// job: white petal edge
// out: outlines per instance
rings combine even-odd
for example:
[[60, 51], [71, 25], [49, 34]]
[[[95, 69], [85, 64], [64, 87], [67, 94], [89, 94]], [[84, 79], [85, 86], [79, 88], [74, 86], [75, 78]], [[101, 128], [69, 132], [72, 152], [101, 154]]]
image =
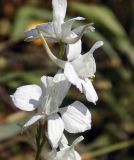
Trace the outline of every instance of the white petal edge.
[[[81, 39], [76, 42], [77, 43], [72, 44], [68, 44], [66, 48], [66, 52], [68, 61], [72, 61], [79, 57], [80, 55], [81, 57], [82, 44]], [[77, 35], [73, 33], [69, 36], [72, 38], [77, 37]]]
[[64, 21], [65, 16], [67, 7], [67, 0], [52, 0], [53, 12], [53, 20], [54, 30], [57, 37], [57, 38], [61, 37], [61, 25]]
[[47, 95], [48, 97], [45, 102], [44, 106], [45, 106], [44, 110], [47, 115], [48, 115], [58, 112], [59, 106], [61, 105], [64, 98], [68, 92], [69, 88], [70, 88], [70, 84], [66, 77], [65, 77], [64, 73], [58, 73], [53, 77], [55, 78], [47, 77], [47, 78], [44, 76], [41, 78], [42, 82], [44, 85], [45, 86], [47, 86]]
[[77, 17], [70, 19], [63, 23], [61, 27], [62, 27], [62, 38], [67, 37], [70, 35], [72, 26], [75, 21], [78, 20], [85, 20], [85, 18], [81, 17]]
[[60, 150], [64, 149], [64, 148], [68, 147], [68, 141], [64, 134], [63, 134], [60, 140], [59, 145]]
[[64, 123], [65, 129], [66, 130], [70, 133], [78, 133], [83, 132], [87, 130], [91, 129], [91, 114], [85, 105], [78, 101], [76, 101], [70, 105], [66, 107], [60, 108], [59, 111], [61, 115], [62, 119]]
[[74, 149], [75, 146], [85, 138], [82, 136], [79, 137], [73, 142], [71, 146], [60, 151], [59, 151], [57, 155], [61, 158], [61, 159], [57, 159], [59, 160], [63, 159], [63, 157], [67, 157], [66, 158], [65, 160], [81, 160], [81, 157], [80, 156]]
[[[54, 102], [57, 107], [57, 110], [61, 104], [62, 104], [63, 100], [67, 94], [70, 87], [70, 83], [66, 77], [65, 77], [64, 73], [57, 73], [54, 77], [53, 81], [54, 83], [54, 90], [53, 88], [51, 96], [53, 94], [53, 97], [52, 97], [55, 102]], [[55, 92], [55, 93], [54, 95], [53, 93]]]
[[91, 102], [95, 104], [97, 103], [95, 102], [99, 99], [98, 98], [97, 94], [92, 84], [91, 79], [90, 81], [87, 77], [85, 80], [81, 80], [82, 86], [83, 86], [83, 90], [87, 100], [90, 102]]
[[42, 32], [43, 36], [49, 38], [50, 37], [51, 38], [55, 38], [54, 28], [53, 27], [53, 23], [51, 22], [47, 22], [49, 23], [44, 23], [38, 24], [30, 28], [24, 32], [26, 39], [25, 37], [25, 41], [29, 41], [27, 42], [35, 40], [39, 38], [40, 38], [40, 37], [38, 30], [40, 30]]
[[85, 56], [85, 54], [81, 56], [73, 61], [72, 64], [74, 67], [78, 75], [82, 78], [93, 77], [96, 71], [96, 65], [95, 60], [92, 54], [88, 54], [88, 55], [86, 54]]
[[[85, 25], [81, 26], [80, 26], [72, 30], [75, 34], [79, 35], [82, 31], [85, 26]], [[93, 26], [89, 26], [89, 30], [88, 28], [86, 32], [88, 32], [88, 30], [91, 32], [95, 32], [95, 27]]]
[[43, 117], [43, 115], [37, 114], [36, 114], [32, 116], [30, 120], [29, 120], [24, 124], [23, 129], [24, 129], [30, 126], [35, 123]]
[[57, 148], [58, 146], [58, 144], [63, 134], [64, 126], [64, 124], [62, 120], [59, 116], [58, 114], [53, 114], [49, 116], [48, 117], [48, 138], [53, 148]]
[[62, 24], [63, 22], [65, 17], [67, 6], [67, 0], [52, 0], [53, 12], [53, 20], [59, 20]]
[[48, 160], [64, 160], [62, 159], [67, 160], [81, 160], [81, 158], [79, 154], [74, 150], [75, 145], [76, 145], [85, 138], [82, 137], [84, 136], [81, 136], [79, 137], [75, 140], [71, 146], [66, 147], [61, 150], [57, 152], [57, 155], [54, 150], [50, 156], [49, 156]]
[[[39, 24], [36, 26], [36, 30], [39, 29], [42, 33], [44, 37], [53, 38], [55, 38], [55, 35], [53, 26], [53, 22], [50, 22], [46, 23]], [[38, 35], [39, 35], [39, 34], [38, 33]]]
[[53, 77], [47, 76], [42, 76], [41, 79], [41, 90], [42, 88], [43, 95], [47, 95], [47, 91], [49, 90], [49, 87], [50, 89], [53, 84]]
[[39, 107], [40, 103], [39, 105], [39, 100], [41, 96], [42, 92], [40, 87], [37, 85], [27, 85], [17, 88], [16, 92], [12, 95], [11, 96], [12, 100], [17, 108], [18, 108], [24, 111], [32, 111]]
[[95, 43], [90, 50], [86, 53], [85, 52], [86, 56], [88, 54], [93, 54], [94, 51], [102, 46], [103, 46], [104, 42], [103, 44], [103, 41], [99, 41]]
[[90, 24], [85, 25], [83, 29], [82, 30], [79, 35], [76, 36], [78, 37], [73, 38], [65, 37], [64, 40], [65, 43], [70, 44], [76, 43], [79, 39], [81, 39], [83, 35], [89, 28], [92, 24], [93, 23], [88, 23]]
[[83, 136], [79, 136], [79, 137], [75, 139], [71, 146], [71, 148], [73, 148], [85, 138]]
[[96, 42], [88, 52], [81, 56], [80, 56], [72, 62], [73, 67], [74, 65], [75, 70], [77, 73], [81, 78], [85, 78], [94, 76], [94, 74], [96, 71], [96, 65], [95, 60], [93, 56], [93, 52], [104, 44], [103, 43], [102, 41], [97, 41], [99, 42]]
[[82, 92], [82, 88], [81, 81], [76, 72], [71, 64], [72, 63], [67, 62], [65, 65], [64, 72], [65, 75], [68, 80], [74, 85]]

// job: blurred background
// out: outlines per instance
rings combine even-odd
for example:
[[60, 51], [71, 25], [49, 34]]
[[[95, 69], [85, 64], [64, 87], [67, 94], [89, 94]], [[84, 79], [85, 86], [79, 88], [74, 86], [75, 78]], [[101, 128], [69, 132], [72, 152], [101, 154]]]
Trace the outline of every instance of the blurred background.
[[[77, 90], [72, 87], [68, 95], [64, 101], [62, 106], [69, 104], [75, 100], [80, 100], [87, 106], [88, 106], [92, 114], [92, 130], [83, 133], [84, 139], [83, 143], [78, 145], [77, 149], [81, 154], [83, 160], [133, 160], [134, 158], [134, 104], [134, 45], [134, 0], [125, 1], [127, 0], [68, 0], [68, 7], [66, 19], [78, 16], [82, 16], [87, 19], [84, 21], [75, 23], [74, 27], [93, 22], [96, 29], [96, 33], [88, 33], [84, 35], [82, 39], [83, 43], [83, 53], [87, 52], [96, 41], [100, 40], [104, 40], [104, 46], [95, 52], [94, 55], [97, 65], [97, 72], [93, 82], [99, 97], [98, 103], [94, 106], [86, 101], [84, 96], [80, 94]], [[39, 84], [41, 75], [53, 75], [56, 73], [57, 69], [54, 64], [50, 61], [39, 40], [29, 43], [24, 42], [24, 30], [36, 24], [53, 20], [52, 19], [52, 6], [50, 0], [0, 0], [0, 82], [0, 160], [34, 160], [34, 151], [27, 141], [25, 133], [20, 135], [21, 127], [31, 115], [17, 110], [11, 100], [9, 95], [13, 94], [18, 86], [30, 84]], [[57, 44], [49, 44], [54, 53], [59, 51]], [[71, 141], [79, 135], [67, 135]]]

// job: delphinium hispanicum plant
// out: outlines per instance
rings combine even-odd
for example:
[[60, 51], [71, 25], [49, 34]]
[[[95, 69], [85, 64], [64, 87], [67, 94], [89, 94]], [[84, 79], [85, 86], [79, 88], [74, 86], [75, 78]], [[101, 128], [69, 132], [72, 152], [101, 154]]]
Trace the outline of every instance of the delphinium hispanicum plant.
[[[64, 130], [70, 133], [80, 133], [85, 131], [91, 129], [91, 114], [87, 107], [79, 101], [75, 101], [75, 102], [69, 105], [64, 107], [60, 107], [64, 98], [67, 94], [71, 85], [71, 84], [77, 87], [80, 91], [80, 92], [85, 94], [87, 100], [95, 104], [98, 99], [97, 94], [92, 84], [92, 79], [96, 71], [96, 64], [93, 56], [93, 52], [104, 44], [100, 41], [96, 42], [90, 50], [86, 53], [82, 55], [81, 52], [82, 48], [81, 47], [81, 38], [84, 33], [88, 31], [93, 31], [95, 30], [91, 23], [84, 26], [79, 27], [72, 30], [72, 25], [75, 20], [84, 20], [84, 17], [77, 17], [64, 22], [65, 14], [66, 14], [67, 2], [66, 0], [52, 0], [53, 12], [53, 18], [52, 22], [45, 23], [39, 24], [31, 28], [25, 32], [26, 37], [25, 41], [32, 41], [40, 38], [42, 41], [47, 54], [50, 58], [59, 68], [58, 72], [56, 73], [54, 77], [46, 76], [42, 76], [40, 86], [35, 84], [27, 85], [17, 88], [16, 92], [15, 92], [11, 97], [16, 107], [24, 111], [34, 111], [34, 113], [30, 120], [25, 123], [23, 127], [23, 131], [27, 130], [33, 124], [37, 129], [36, 141], [35, 145], [36, 153], [35, 160], [39, 160], [41, 158], [49, 160], [80, 160], [81, 158], [77, 151], [73, 148], [84, 138], [82, 136], [78, 137], [69, 147], [68, 141], [64, 134]], [[59, 43], [61, 49], [59, 54], [60, 58], [57, 58], [51, 51], [48, 46], [47, 41], [54, 43]], [[51, 146], [52, 152], [43, 154], [43, 148], [46, 137]], [[63, 60], [64, 52], [66, 53], [67, 61]]]

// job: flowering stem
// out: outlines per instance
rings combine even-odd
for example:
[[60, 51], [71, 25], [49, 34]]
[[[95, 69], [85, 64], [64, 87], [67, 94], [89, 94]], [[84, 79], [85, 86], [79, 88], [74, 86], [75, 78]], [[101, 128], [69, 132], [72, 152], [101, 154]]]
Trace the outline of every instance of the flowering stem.
[[60, 52], [59, 53], [60, 59], [62, 59], [64, 55], [65, 49], [65, 44], [64, 43], [60, 43]]
[[45, 139], [44, 137], [37, 151], [36, 157], [35, 160], [40, 160], [40, 155], [45, 141]]
[[36, 143], [37, 147], [37, 151], [36, 155], [35, 160], [40, 160], [40, 156], [43, 146], [45, 142], [45, 136], [42, 135], [42, 127], [40, 123], [39, 124], [39, 125], [37, 129]]

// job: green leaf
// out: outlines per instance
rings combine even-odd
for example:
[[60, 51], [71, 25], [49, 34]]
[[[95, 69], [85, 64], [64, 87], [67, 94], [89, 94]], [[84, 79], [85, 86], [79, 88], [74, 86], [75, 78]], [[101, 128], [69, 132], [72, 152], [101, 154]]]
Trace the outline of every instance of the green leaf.
[[29, 119], [30, 115], [27, 115], [21, 119], [18, 120], [13, 123], [8, 123], [0, 125], [0, 141], [2, 141], [10, 138], [20, 133], [21, 133], [22, 130], [21, 125], [23, 126], [24, 123]]

